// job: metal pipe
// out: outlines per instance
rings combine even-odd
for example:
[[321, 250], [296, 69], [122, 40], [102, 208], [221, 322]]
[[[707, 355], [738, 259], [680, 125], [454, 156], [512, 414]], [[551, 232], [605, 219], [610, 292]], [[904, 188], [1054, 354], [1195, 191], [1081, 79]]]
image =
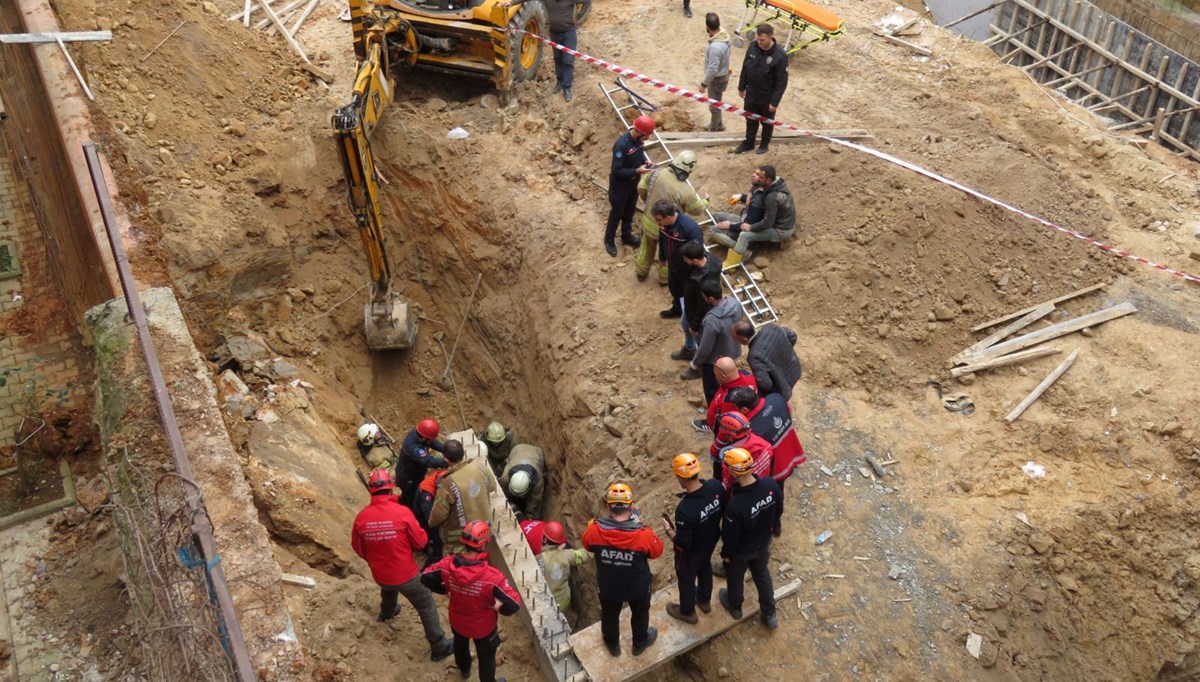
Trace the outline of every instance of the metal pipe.
[[[159, 417], [166, 435], [176, 472], [184, 479], [194, 479], [159, 361], [149, 331], [145, 310], [134, 280], [117, 224], [103, 169], [94, 143], [88, 142], [82, 146], [98, 202], [129, 313], [132, 318], [147, 369]], [[222, 565], [212, 535], [212, 527], [199, 489], [181, 485], [185, 504], [192, 520], [191, 530], [206, 562], [214, 562], [209, 572], [225, 629], [225, 638], [232, 668], [240, 682], [254, 682], [257, 678], [237, 616]]]

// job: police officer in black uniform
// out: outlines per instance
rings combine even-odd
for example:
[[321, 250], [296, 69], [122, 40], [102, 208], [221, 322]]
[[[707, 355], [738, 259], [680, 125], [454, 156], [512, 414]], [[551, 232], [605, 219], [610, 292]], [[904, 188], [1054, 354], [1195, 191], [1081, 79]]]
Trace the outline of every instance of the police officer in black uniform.
[[713, 577], [710, 561], [720, 535], [722, 500], [725, 494], [724, 487], [718, 479], [699, 479], [700, 463], [693, 453], [681, 453], [673, 459], [672, 468], [684, 492], [678, 495], [681, 499], [676, 509], [673, 523], [664, 518], [667, 534], [673, 542], [675, 553], [675, 565], [679, 588], [679, 603], [667, 603], [666, 610], [671, 617], [693, 624], [698, 623], [697, 607], [706, 614], [710, 612]]
[[610, 207], [604, 238], [606, 250], [610, 256], [616, 257], [615, 235], [617, 224], [620, 223], [622, 243], [632, 247], [640, 247], [640, 238], [632, 234], [632, 223], [637, 201], [637, 187], [640, 175], [650, 172], [654, 167], [648, 161], [643, 148], [643, 141], [655, 131], [654, 120], [645, 114], [634, 119], [631, 129], [620, 137], [614, 145], [610, 171], [608, 195]]

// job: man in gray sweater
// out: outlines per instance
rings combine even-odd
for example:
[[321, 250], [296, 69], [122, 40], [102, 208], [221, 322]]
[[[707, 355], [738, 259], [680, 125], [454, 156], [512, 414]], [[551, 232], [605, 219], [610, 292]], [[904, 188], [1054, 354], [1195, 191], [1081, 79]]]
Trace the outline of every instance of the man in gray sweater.
[[[706, 31], [709, 37], [705, 55], [705, 72], [700, 86], [711, 99], [720, 101], [729, 83], [730, 75], [730, 38], [727, 31], [720, 26], [719, 14], [708, 12], [705, 18]], [[714, 106], [710, 108], [711, 121], [707, 131], [725, 131], [722, 117], [722, 111]]]
[[706, 404], [712, 400], [719, 387], [719, 383], [716, 377], [714, 365], [719, 357], [729, 357], [735, 360], [741, 356], [741, 347], [732, 336], [731, 332], [733, 325], [743, 319], [743, 311], [738, 301], [732, 296], [723, 297], [723, 291], [719, 282], [709, 280], [702, 283], [701, 292], [704, 298], [712, 307], [704, 317], [700, 327], [698, 346], [688, 368], [694, 372], [699, 369], [702, 380]]

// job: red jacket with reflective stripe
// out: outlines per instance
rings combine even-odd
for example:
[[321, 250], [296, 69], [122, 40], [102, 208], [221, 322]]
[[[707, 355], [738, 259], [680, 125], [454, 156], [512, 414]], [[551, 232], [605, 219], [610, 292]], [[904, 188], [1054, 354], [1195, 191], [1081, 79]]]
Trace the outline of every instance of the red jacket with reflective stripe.
[[751, 387], [757, 391], [757, 383], [753, 374], [745, 370], [739, 370], [737, 378], [719, 387], [707, 409], [706, 422], [710, 429], [715, 432], [715, 423], [718, 416], [726, 412], [737, 412], [738, 408], [730, 403], [725, 402], [725, 398], [729, 390], [739, 387]]
[[806, 461], [806, 456], [793, 424], [790, 405], [780, 394], [770, 393], [760, 399], [758, 404], [746, 416], [750, 422], [752, 432], [771, 443], [773, 448], [773, 462], [772, 477], [781, 482], [787, 479], [796, 467]]
[[418, 524], [413, 512], [399, 503], [399, 498], [389, 493], [372, 496], [370, 503], [358, 513], [353, 523], [351, 543], [354, 551], [369, 564], [374, 581], [381, 585], [400, 585], [417, 576], [417, 566], [412, 554], [414, 550], [425, 547], [428, 539], [426, 533]]
[[[724, 453], [727, 449], [738, 447], [747, 449], [753, 457], [752, 473], [759, 477], [770, 476], [774, 466], [774, 453], [771, 444], [754, 433], [750, 433], [745, 438], [720, 447], [713, 455], [716, 459], [723, 460]], [[721, 480], [727, 491], [732, 489], [734, 477], [730, 471], [722, 465], [721, 470]], [[717, 447], [714, 440], [713, 449]]]
[[524, 534], [526, 540], [535, 556], [542, 552], [544, 540], [544, 531], [545, 525], [543, 521], [531, 519], [520, 521], [520, 526]]
[[[466, 637], [480, 639], [488, 636], [497, 629], [498, 614], [513, 615], [519, 610], [521, 601], [518, 593], [501, 571], [487, 563], [487, 553], [471, 553], [446, 557], [426, 568], [421, 577], [422, 583], [435, 592], [449, 595], [448, 617], [452, 630]], [[502, 604], [499, 613], [493, 608], [497, 599]]]

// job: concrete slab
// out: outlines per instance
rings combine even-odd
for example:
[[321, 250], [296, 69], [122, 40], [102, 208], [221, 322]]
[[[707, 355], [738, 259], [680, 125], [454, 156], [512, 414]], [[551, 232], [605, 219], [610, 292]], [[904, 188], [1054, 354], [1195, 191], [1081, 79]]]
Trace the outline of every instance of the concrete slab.
[[[658, 629], [658, 638], [655, 644], [640, 656], [633, 658], [631, 636], [628, 624], [628, 607], [623, 611], [621, 640], [622, 656], [615, 658], [610, 655], [602, 640], [599, 622], [569, 637], [575, 652], [592, 682], [620, 682], [633, 679], [659, 667], [740, 623], [756, 617], [759, 611], [756, 595], [752, 587], [748, 587], [741, 621], [736, 621], [717, 603], [716, 594], [725, 584], [725, 579], [714, 576], [713, 611], [708, 615], [701, 613], [699, 624], [691, 625], [670, 617], [665, 610], [666, 603], [678, 602], [677, 584], [660, 590], [653, 595], [650, 614], [650, 625]], [[798, 590], [802, 581], [796, 579], [775, 588], [777, 602]]]

